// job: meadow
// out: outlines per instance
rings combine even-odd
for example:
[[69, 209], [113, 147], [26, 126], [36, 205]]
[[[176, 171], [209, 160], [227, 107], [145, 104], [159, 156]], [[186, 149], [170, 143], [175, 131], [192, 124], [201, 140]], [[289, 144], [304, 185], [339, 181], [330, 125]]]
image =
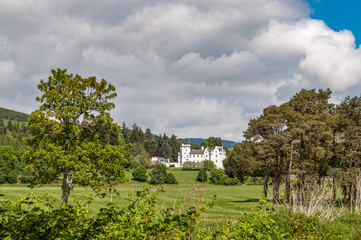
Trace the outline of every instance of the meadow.
[[[282, 205], [275, 205], [261, 198], [263, 185], [247, 185], [231, 186], [215, 185], [207, 183], [198, 183], [194, 180], [199, 172], [195, 171], [180, 171], [176, 169], [170, 169], [180, 183], [176, 185], [151, 185], [133, 181], [117, 185], [115, 188], [118, 194], [113, 194], [112, 201], [117, 205], [126, 209], [130, 206], [130, 199], [136, 200], [136, 192], [142, 190], [146, 184], [153, 191], [162, 187], [165, 191], [156, 198], [155, 210], [163, 210], [169, 207], [180, 213], [192, 206], [203, 207], [215, 199], [214, 205], [201, 215], [197, 221], [197, 227], [190, 232], [190, 239], [231, 239], [353, 239], [359, 239], [360, 215], [345, 208], [328, 208], [328, 205], [321, 206], [321, 211], [310, 215], [299, 210], [294, 211]], [[109, 194], [102, 198], [96, 197], [91, 189], [76, 185], [71, 194], [69, 200], [70, 206], [76, 206], [76, 200], [87, 202], [91, 197], [92, 201], [87, 208], [89, 212], [81, 218], [72, 219], [71, 210], [69, 215], [70, 226], [83, 223], [82, 218], [87, 219], [86, 227], [89, 222], [87, 216], [91, 217], [99, 213], [99, 209], [106, 207], [110, 200]], [[47, 192], [55, 198], [55, 206], [60, 206], [61, 184], [51, 184], [31, 189], [24, 184], [2, 184], [0, 188], [0, 201], [15, 200], [20, 195], [24, 196], [30, 193], [41, 194]], [[149, 215], [139, 207], [134, 217], [141, 216], [149, 219], [142, 228], [138, 228], [137, 224], [130, 226], [126, 224], [122, 231], [117, 231], [123, 233], [130, 229], [140, 232], [139, 234], [148, 234], [153, 240], [158, 238], [156, 232], [141, 230], [146, 226], [152, 226], [160, 220], [153, 213]], [[162, 227], [169, 226], [169, 232], [159, 239], [167, 239], [167, 234], [172, 233], [172, 229], [179, 230], [182, 224], [190, 222], [192, 217], [190, 216], [185, 218], [185, 222], [174, 225], [167, 225], [166, 221], [162, 222]], [[6, 228], [8, 232], [19, 231], [20, 236], [26, 236], [32, 232], [30, 227], [25, 228], [24, 235], [22, 235], [21, 228], [9, 224]], [[54, 229], [51, 224], [57, 224], [57, 221], [51, 220], [48, 224], [43, 222], [41, 229]], [[32, 224], [37, 224], [43, 217], [37, 217], [32, 220]], [[49, 213], [48, 217], [57, 219], [56, 211]], [[15, 220], [13, 224], [23, 224], [27, 225], [27, 221]], [[328, 217], [323, 213], [342, 213]], [[189, 239], [181, 234], [184, 229], [179, 232], [181, 239]], [[54, 236], [62, 236], [63, 232], [56, 232]], [[131, 177], [131, 172], [126, 172], [127, 177]], [[106, 233], [113, 234], [114, 230]], [[30, 214], [30, 217], [38, 216]], [[79, 231], [75, 227], [73, 231]], [[78, 222], [73, 224], [71, 221]], [[59, 229], [63, 229], [61, 225]]]
[[[163, 185], [165, 192], [161, 194], [157, 200], [157, 207], [160, 209], [171, 207], [176, 209], [194, 205], [195, 206], [205, 206], [214, 199], [215, 194], [216, 196], [214, 206], [207, 211], [201, 218], [203, 222], [208, 223], [229, 220], [234, 220], [240, 217], [243, 212], [248, 211], [257, 206], [262, 193], [262, 186], [258, 185], [246, 186], [248, 185], [234, 186], [228, 186], [216, 185], [205, 183], [198, 183], [194, 180], [199, 172], [195, 171], [184, 171], [172, 170], [171, 172], [175, 175], [179, 183], [176, 185]], [[29, 188], [26, 184], [4, 184], [0, 186], [0, 201], [11, 200], [16, 200], [17, 196], [24, 196], [29, 193], [40, 194], [47, 192], [55, 198], [56, 203], [60, 205], [61, 191], [61, 184], [51, 184], [33, 188]], [[90, 211], [95, 211], [105, 206], [110, 200], [109, 194], [103, 198], [98, 197], [94, 197], [95, 193], [89, 188], [81, 186], [75, 186], [69, 198], [69, 203], [72, 204], [78, 199], [82, 201], [88, 201], [90, 197], [94, 199], [90, 206]], [[115, 186], [117, 194], [113, 194], [112, 201], [119, 206], [124, 207], [129, 206], [129, 197], [134, 199], [136, 191], [142, 190], [144, 186], [149, 184], [132, 181]], [[150, 185], [150, 188], [157, 189], [162, 186], [156, 185]], [[131, 172], [126, 172], [127, 177], [131, 177]]]

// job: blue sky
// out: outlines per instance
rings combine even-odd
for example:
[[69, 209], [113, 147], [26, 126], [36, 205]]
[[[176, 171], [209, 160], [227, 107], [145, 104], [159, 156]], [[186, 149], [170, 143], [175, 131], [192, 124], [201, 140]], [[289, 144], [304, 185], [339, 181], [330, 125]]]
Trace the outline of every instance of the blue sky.
[[324, 21], [329, 27], [336, 31], [339, 31], [345, 29], [352, 31], [356, 39], [356, 46], [358, 47], [361, 42], [361, 12], [360, 14], [361, 6], [361, 1], [357, 0], [308, 0], [311, 7], [311, 18], [316, 19], [320, 19]]

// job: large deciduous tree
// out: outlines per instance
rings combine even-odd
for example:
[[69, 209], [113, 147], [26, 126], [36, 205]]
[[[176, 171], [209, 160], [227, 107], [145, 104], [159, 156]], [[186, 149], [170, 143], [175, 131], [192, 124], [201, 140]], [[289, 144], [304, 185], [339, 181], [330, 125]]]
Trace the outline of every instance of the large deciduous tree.
[[69, 195], [75, 183], [90, 185], [95, 191], [107, 187], [111, 188], [113, 184], [123, 181], [125, 177], [123, 167], [126, 162], [127, 148], [121, 140], [111, 141], [103, 134], [112, 133], [119, 133], [120, 129], [118, 125], [114, 123], [109, 112], [115, 105], [109, 100], [116, 97], [115, 87], [104, 80], [97, 81], [96, 77], [83, 78], [79, 75], [68, 74], [66, 69], [51, 70], [52, 74], [47, 81], [42, 80], [38, 86], [39, 90], [44, 94], [36, 100], [42, 104], [39, 109], [31, 113], [28, 119], [31, 136], [27, 139], [27, 143], [31, 148], [22, 156], [27, 164], [26, 170], [34, 176], [31, 185], [43, 184], [62, 177], [62, 190], [61, 205], [68, 202]]

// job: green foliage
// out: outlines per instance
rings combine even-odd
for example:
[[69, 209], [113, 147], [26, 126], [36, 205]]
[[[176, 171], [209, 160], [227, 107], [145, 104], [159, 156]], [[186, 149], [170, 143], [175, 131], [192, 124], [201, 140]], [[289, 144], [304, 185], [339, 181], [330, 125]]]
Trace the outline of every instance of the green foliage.
[[[131, 199], [128, 208], [120, 208], [114, 204], [110, 204], [94, 214], [89, 214], [88, 207], [89, 203], [83, 203], [79, 202], [73, 206], [69, 205], [65, 205], [59, 208], [54, 208], [52, 200], [47, 194], [39, 196], [30, 195], [21, 198], [14, 202], [7, 201], [0, 203], [0, 238], [5, 239], [145, 239], [191, 239], [196, 235], [199, 216], [206, 211], [205, 207], [196, 206], [182, 207], [177, 210], [172, 208], [157, 210], [155, 206], [158, 195], [163, 192], [162, 188], [152, 192], [146, 187], [143, 191], [138, 191], [136, 199]], [[38, 202], [45, 202], [47, 208], [38, 208]], [[211, 202], [208, 206], [212, 206]]]
[[0, 179], [0, 183], [17, 183], [18, 174], [21, 172], [21, 167], [22, 169], [21, 163], [16, 155], [16, 151], [10, 146], [0, 146], [0, 173], [1, 171]]
[[136, 142], [137, 143], [133, 143], [130, 149], [130, 166], [131, 168], [135, 168], [138, 166], [143, 166], [147, 168], [150, 168], [151, 166], [151, 157], [149, 153], [148, 154], [146, 150], [143, 145], [142, 143]]
[[215, 168], [215, 163], [214, 165], [213, 161], [209, 160], [206, 160], [202, 162], [202, 169], [203, 167], [206, 171], [210, 171]]
[[207, 139], [203, 142], [202, 142], [200, 146], [203, 146], [205, 148], [209, 147], [207, 148], [213, 149], [217, 146], [224, 146], [222, 142], [222, 139], [219, 137], [210, 137]]
[[262, 185], [263, 183], [263, 179], [260, 177], [246, 177], [244, 183], [247, 185]]
[[224, 185], [233, 186], [233, 185], [237, 185], [241, 182], [236, 178], [229, 178], [228, 176], [224, 176], [223, 179]]
[[184, 170], [198, 170], [202, 168], [203, 164], [204, 163], [200, 162], [186, 161], [188, 162], [184, 162], [182, 168]]
[[27, 139], [27, 144], [32, 148], [23, 154], [23, 158], [27, 164], [26, 170], [34, 176], [30, 184], [34, 185], [46, 183], [55, 179], [62, 175], [63, 183], [63, 189], [62, 204], [66, 203], [74, 183], [89, 185], [96, 191], [110, 187], [114, 184], [125, 180], [123, 168], [127, 161], [128, 147], [120, 141], [118, 146], [104, 140], [105, 134], [120, 131], [119, 127], [110, 116], [109, 111], [114, 108], [114, 103], [108, 101], [116, 96], [114, 85], [108, 84], [103, 78], [99, 83], [95, 77], [84, 78], [78, 75], [67, 74], [65, 69], [52, 70], [52, 74], [47, 81], [42, 80], [37, 88], [44, 94], [36, 99], [42, 104], [39, 109], [30, 114], [28, 120], [32, 136]]
[[198, 182], [207, 182], [208, 178], [207, 172], [203, 167], [199, 172], [196, 179]]
[[[121, 133], [122, 137], [126, 143], [130, 143], [134, 146], [134, 154], [131, 150], [131, 155], [132, 167], [135, 167], [140, 164], [145, 166], [144, 164], [135, 162], [134, 161], [139, 153], [140, 149], [142, 152], [141, 156], [145, 156], [144, 150], [148, 156], [158, 156], [168, 158], [172, 161], [176, 162], [178, 158], [178, 152], [180, 147], [181, 141], [175, 136], [173, 135], [169, 138], [166, 134], [156, 136], [158, 135], [153, 136], [150, 129], [146, 129], [145, 132], [138, 126], [135, 124], [133, 124], [132, 129], [128, 128], [125, 123], [123, 123]], [[150, 157], [146, 160], [150, 161]], [[145, 167], [150, 167], [150, 162], [148, 166]]]
[[138, 181], [144, 182], [147, 181], [148, 177], [147, 170], [144, 166], [138, 166], [132, 173], [132, 179]]
[[169, 173], [167, 174], [166, 183], [169, 184], [177, 184], [177, 181], [175, 175], [173, 173]]
[[22, 113], [15, 111], [3, 108], [0, 107], [0, 119], [14, 120], [17, 121], [25, 122], [27, 121], [28, 115], [24, 113]]
[[167, 179], [167, 169], [165, 165], [160, 163], [157, 163], [149, 174], [150, 176], [150, 183], [153, 184], [161, 184], [166, 183]]
[[257, 158], [259, 157], [256, 150], [257, 144], [248, 141], [244, 141], [235, 145], [233, 151], [231, 151], [229, 155], [224, 164], [225, 170], [225, 174], [232, 178], [234, 177], [238, 178], [242, 183], [246, 177], [255, 174], [257, 170], [261, 168], [260, 163]]
[[224, 171], [220, 169], [214, 169], [210, 172], [211, 176], [210, 179], [212, 183], [217, 183], [217, 182], [222, 180], [224, 176]]

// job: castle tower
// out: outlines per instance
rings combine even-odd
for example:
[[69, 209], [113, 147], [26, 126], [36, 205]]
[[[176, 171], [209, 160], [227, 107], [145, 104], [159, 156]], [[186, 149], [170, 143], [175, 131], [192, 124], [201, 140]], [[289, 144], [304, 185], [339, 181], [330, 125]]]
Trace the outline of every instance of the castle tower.
[[181, 149], [180, 147], [180, 151], [178, 155], [178, 163], [182, 166], [183, 163], [187, 161], [189, 161], [189, 157], [191, 149], [191, 145], [189, 144], [182, 144]]

